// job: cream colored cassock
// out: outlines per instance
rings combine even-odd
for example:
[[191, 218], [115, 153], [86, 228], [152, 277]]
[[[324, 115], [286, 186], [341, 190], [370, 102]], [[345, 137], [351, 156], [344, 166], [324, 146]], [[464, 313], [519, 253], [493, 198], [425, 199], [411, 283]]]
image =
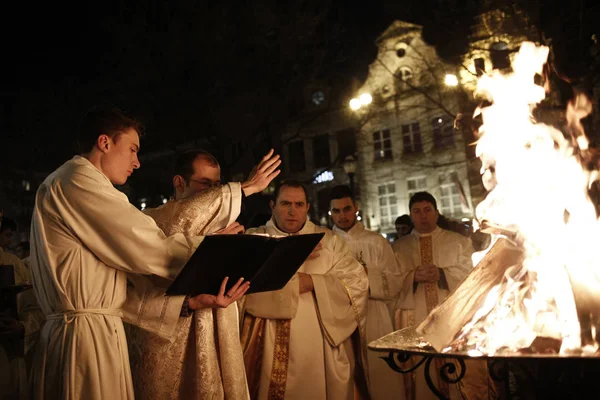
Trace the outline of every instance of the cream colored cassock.
[[[368, 282], [364, 269], [352, 256], [344, 241], [329, 230], [307, 221], [298, 234], [325, 233], [319, 257], [305, 261], [298, 271], [312, 275], [314, 292], [299, 294], [299, 282], [296, 274], [282, 290], [246, 295], [245, 311], [254, 317], [265, 318], [264, 345], [259, 381], [258, 398], [313, 399], [352, 399], [354, 391], [354, 356], [350, 337], [360, 325], [364, 330]], [[267, 234], [271, 236], [288, 236], [289, 234], [279, 230], [271, 219], [266, 226], [246, 231], [252, 234]], [[284, 348], [289, 343], [288, 357], [284, 360], [279, 357], [274, 358], [274, 347], [281, 344]], [[277, 338], [277, 320], [291, 319], [289, 332], [282, 332]], [[276, 385], [277, 381], [283, 381], [283, 385]], [[278, 366], [274, 369], [275, 359]]]
[[[34, 290], [30, 289], [17, 294], [17, 307], [18, 319], [24, 326], [24, 337], [20, 339], [15, 339], [0, 345], [0, 399], [29, 399], [29, 386], [27, 376], [27, 360], [31, 357], [43, 320], [43, 316], [35, 298]], [[5, 252], [0, 246], [0, 267], [13, 265], [14, 281], [16, 285], [31, 283], [31, 277], [29, 271], [21, 260], [15, 255]], [[18, 345], [20, 349], [15, 348]]]
[[[48, 176], [37, 191], [31, 230], [31, 271], [38, 301], [47, 321], [42, 329], [32, 369], [33, 397], [51, 399], [129, 399], [134, 398], [127, 346], [120, 310], [126, 300], [127, 290], [127, 273], [152, 274], [172, 280], [200, 242], [203, 237], [187, 237], [179, 233], [167, 238], [151, 217], [145, 215], [129, 203], [125, 194], [115, 189], [109, 180], [85, 158], [76, 156]], [[145, 318], [154, 320], [145, 327], [168, 336], [178, 320], [181, 304], [173, 304], [154, 315], [146, 314]]]
[[[414, 270], [421, 265], [421, 237], [431, 236], [433, 264], [442, 269], [446, 278], [449, 290], [443, 289], [436, 285], [438, 305], [444, 300], [473, 269], [471, 257], [473, 250], [469, 239], [459, 234], [437, 227], [431, 234], [420, 234], [415, 230], [410, 234], [397, 240], [393, 247], [399, 262], [403, 285], [396, 303], [396, 310], [402, 315], [398, 329], [418, 324], [424, 320], [428, 314], [425, 290], [423, 284], [419, 283], [414, 291]], [[425, 381], [422, 367], [417, 369], [415, 375], [416, 381], [415, 386], [417, 399], [434, 399], [438, 398], [429, 390]], [[450, 385], [450, 398], [461, 398], [455, 385]]]
[[[192, 316], [179, 318], [173, 335], [167, 337], [152, 333], [130, 325], [126, 327], [131, 360], [132, 375], [136, 397], [142, 399], [222, 399], [243, 400], [249, 397], [239, 332], [239, 319], [237, 303], [223, 309], [200, 309], [195, 311]], [[144, 210], [168, 236], [178, 233], [189, 235], [204, 235], [222, 229], [235, 221], [241, 209], [241, 187], [239, 183], [231, 183], [182, 200], [172, 200], [159, 208]], [[149, 309], [160, 310], [170, 302], [176, 302], [180, 308], [185, 296], [164, 297], [164, 288], [154, 286], [155, 280], [141, 275], [129, 275], [131, 286], [124, 309], [126, 322], [139, 324], [144, 313]]]
[[[390, 313], [390, 303], [397, 298], [402, 283], [398, 263], [390, 245], [380, 234], [367, 230], [362, 223], [358, 222], [347, 232], [336, 227], [332, 229], [345, 240], [357, 260], [365, 265], [368, 269], [369, 291], [369, 297], [367, 305], [366, 344], [385, 336], [393, 331], [393, 325]], [[386, 399], [397, 399], [401, 389], [401, 375], [393, 371], [381, 357], [387, 355], [384, 353], [367, 350], [368, 373], [367, 377], [370, 395], [373, 400]]]

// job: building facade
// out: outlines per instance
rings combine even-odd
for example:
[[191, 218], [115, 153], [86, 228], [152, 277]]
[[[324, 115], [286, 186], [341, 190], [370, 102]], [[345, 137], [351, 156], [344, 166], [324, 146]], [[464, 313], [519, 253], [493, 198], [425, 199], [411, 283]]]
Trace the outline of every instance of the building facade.
[[424, 41], [421, 26], [402, 21], [395, 21], [377, 40], [378, 52], [376, 60], [371, 64], [368, 77], [356, 94], [358, 99], [368, 94], [373, 100], [368, 104], [355, 103], [354, 108], [360, 128], [357, 132], [358, 174], [361, 196], [361, 206], [367, 227], [387, 235], [395, 233], [394, 222], [398, 216], [409, 213], [408, 202], [413, 193], [426, 190], [436, 197], [440, 213], [448, 218], [467, 221], [472, 219], [477, 205], [485, 195], [479, 174], [480, 164], [475, 154], [474, 137], [471, 129], [460, 128], [455, 122], [460, 115], [473, 109], [476, 104], [473, 94], [479, 76], [494, 69], [510, 69], [510, 59], [523, 41], [535, 39], [535, 30], [518, 32], [511, 18], [523, 18], [518, 14], [509, 16], [500, 11], [491, 11], [476, 17], [467, 53], [461, 55], [458, 63], [445, 62], [437, 56], [435, 48]]

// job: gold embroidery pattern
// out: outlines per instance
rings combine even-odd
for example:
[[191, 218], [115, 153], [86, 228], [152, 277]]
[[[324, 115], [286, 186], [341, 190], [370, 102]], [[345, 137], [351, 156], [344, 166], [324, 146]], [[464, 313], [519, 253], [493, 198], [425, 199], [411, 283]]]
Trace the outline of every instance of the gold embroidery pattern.
[[[420, 237], [420, 249], [421, 263], [422, 265], [429, 264], [433, 264], [433, 245], [431, 236]], [[424, 288], [426, 301], [427, 313], [431, 312], [438, 304], [437, 283], [433, 282], [424, 282]]]
[[[367, 359], [367, 352], [366, 333], [364, 328], [361, 324], [360, 312], [358, 310], [357, 306], [353, 297], [350, 290], [344, 281], [341, 278], [340, 280], [349, 298], [354, 312], [359, 334], [361, 354], [362, 361]], [[364, 372], [367, 382], [369, 381], [368, 373], [368, 369], [365, 369]]]
[[[173, 342], [133, 326], [128, 328], [128, 337], [132, 375], [137, 398], [150, 399], [248, 399], [248, 391], [240, 343], [238, 310], [234, 304], [224, 309], [206, 309], [196, 310], [193, 316], [179, 319], [175, 328]], [[178, 201], [171, 201], [161, 207], [146, 212], [168, 236], [180, 232], [189, 235], [201, 235], [208, 231], [210, 223], [216, 218], [222, 203], [221, 187], [199, 195]], [[168, 299], [164, 301], [161, 311], [161, 323], [166, 312]], [[192, 255], [193, 249], [189, 249], [188, 255]], [[142, 307], [146, 307], [146, 295]], [[137, 318], [143, 313], [143, 308]]]
[[276, 332], [271, 375], [267, 398], [269, 400], [283, 400], [285, 396], [289, 357], [289, 345], [291, 320], [288, 319], [284, 320], [276, 320]]
[[344, 281], [340, 279], [340, 281], [342, 284], [351, 302], [352, 307], [355, 315], [355, 317], [359, 331], [362, 337], [365, 337], [365, 332], [362, 332], [360, 328], [361, 326], [360, 319], [361, 321], [360, 314], [355, 303], [355, 301], [349, 289]]
[[381, 273], [382, 287], [384, 296], [387, 300], [389, 297], [389, 285], [386, 272], [385, 274], [384, 272]]
[[251, 400], [258, 398], [258, 394], [260, 382], [260, 372], [262, 369], [262, 362], [264, 346], [265, 319], [257, 317], [245, 313], [241, 330], [241, 341], [243, 352], [244, 364], [246, 372], [250, 396]]

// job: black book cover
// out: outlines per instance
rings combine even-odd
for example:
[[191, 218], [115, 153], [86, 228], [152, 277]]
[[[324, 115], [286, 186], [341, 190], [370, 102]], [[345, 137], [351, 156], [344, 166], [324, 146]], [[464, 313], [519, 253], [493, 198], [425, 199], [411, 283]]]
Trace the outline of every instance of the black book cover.
[[217, 295], [223, 279], [228, 276], [227, 290], [233, 286], [240, 277], [250, 281], [250, 287], [247, 294], [276, 290], [282, 289], [297, 271], [323, 237], [324, 233], [309, 234], [280, 237], [271, 237], [259, 235], [219, 235], [207, 236], [201, 243], [165, 293], [169, 295], [189, 295], [208, 294]]

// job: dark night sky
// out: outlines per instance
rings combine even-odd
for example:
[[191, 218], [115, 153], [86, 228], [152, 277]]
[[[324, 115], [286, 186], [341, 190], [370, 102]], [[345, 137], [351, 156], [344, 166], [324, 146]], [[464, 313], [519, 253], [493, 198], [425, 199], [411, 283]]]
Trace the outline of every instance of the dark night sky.
[[[225, 0], [211, 5], [196, 5], [191, 1], [156, 1], [96, 2], [74, 6], [20, 4], [2, 9], [3, 65], [1, 130], [4, 162], [22, 168], [50, 170], [74, 153], [72, 134], [86, 109], [98, 102], [107, 101], [136, 113], [146, 122], [148, 129], [147, 148], [161, 146], [197, 135], [229, 135], [243, 127], [257, 130], [265, 120], [285, 115], [287, 105], [292, 104], [306, 82], [316, 78], [333, 84], [348, 81], [353, 76], [363, 80], [376, 53], [374, 40], [396, 18], [424, 24], [428, 39], [452, 44], [452, 34], [460, 35], [469, 16], [468, 0], [374, 1], [356, 3], [338, 0], [300, 1], [286, 6], [275, 0], [253, 4]], [[542, 24], [556, 39], [558, 53], [570, 62], [564, 69], [575, 76], [585, 69], [584, 48], [579, 45], [589, 39], [589, 32], [598, 20], [598, 7], [582, 0], [575, 8], [565, 1], [545, 0], [542, 7]]]

